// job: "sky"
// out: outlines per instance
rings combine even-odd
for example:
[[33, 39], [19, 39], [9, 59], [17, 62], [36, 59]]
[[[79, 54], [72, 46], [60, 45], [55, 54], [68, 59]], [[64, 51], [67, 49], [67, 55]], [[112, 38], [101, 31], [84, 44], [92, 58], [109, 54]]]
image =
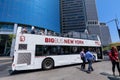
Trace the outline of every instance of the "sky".
[[102, 22], [108, 23], [107, 24], [109, 27], [109, 29], [111, 37], [112, 42], [120, 42], [120, 40], [117, 29], [115, 22], [116, 21], [108, 22], [111, 20], [117, 18], [119, 22], [118, 27], [119, 25], [119, 30], [120, 28], [120, 0], [96, 0], [96, 5], [98, 16], [99, 21]]

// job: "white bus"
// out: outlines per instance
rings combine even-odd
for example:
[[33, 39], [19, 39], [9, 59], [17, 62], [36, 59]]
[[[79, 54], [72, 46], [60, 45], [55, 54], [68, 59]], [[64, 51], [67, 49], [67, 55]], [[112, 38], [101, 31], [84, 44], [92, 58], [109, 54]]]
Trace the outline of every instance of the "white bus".
[[57, 66], [67, 65], [72, 64], [81, 63], [82, 61], [79, 54], [82, 48], [89, 49], [87, 48], [92, 48], [93, 50], [93, 52], [94, 56], [95, 54], [96, 60], [101, 59], [102, 59], [102, 56], [101, 43], [99, 39], [97, 40], [78, 39], [72, 38], [63, 37], [57, 36], [53, 36], [41, 35], [33, 34], [21, 33], [21, 27], [18, 27], [17, 33], [16, 36], [14, 52], [14, 56], [12, 64], [12, 72], [15, 71], [25, 70], [42, 69], [49, 69], [53, 68]]

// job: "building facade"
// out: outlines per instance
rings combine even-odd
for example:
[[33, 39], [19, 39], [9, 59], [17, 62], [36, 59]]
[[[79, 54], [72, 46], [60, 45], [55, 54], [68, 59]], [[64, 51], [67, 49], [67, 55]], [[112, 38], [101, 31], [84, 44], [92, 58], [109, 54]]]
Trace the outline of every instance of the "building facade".
[[[60, 7], [61, 13], [61, 33], [68, 33], [72, 31], [81, 32], [85, 32], [85, 30], [87, 30], [89, 34], [94, 34], [99, 35], [100, 38], [103, 46], [106, 46], [111, 43], [111, 39], [109, 31], [108, 26], [104, 25], [101, 25], [99, 22], [97, 13], [96, 4], [95, 0], [60, 0], [60, 4], [61, 8]], [[107, 36], [103, 36], [104, 32], [106, 35]]]
[[7, 0], [0, 0], [0, 22], [11, 22], [19, 24], [25, 24], [35, 26], [46, 28], [51, 30], [59, 32], [60, 31], [59, 26], [60, 28], [59, 23], [60, 23], [59, 19], [60, 21], [59, 17], [60, 13], [59, 15], [59, 0], [51, 0], [53, 1], [45, 0], [21, 0], [23, 1], [19, 0], [15, 0], [13, 1]]
[[61, 32], [64, 33], [72, 31], [82, 32], [86, 31], [84, 30], [87, 29], [87, 23], [91, 22], [95, 22], [98, 23], [98, 19], [96, 7], [95, 0], [60, 0], [60, 4], [61, 20]]
[[112, 42], [110, 35], [109, 29], [107, 25], [105, 24], [107, 23], [100, 23], [100, 29], [101, 33], [100, 31], [101, 35], [100, 33], [101, 39], [101, 41], [103, 45], [101, 46], [106, 46]]
[[65, 33], [73, 31], [82, 32], [84, 32], [86, 28], [86, 16], [85, 5], [85, 1], [83, 0], [60, 0], [60, 6], [61, 20], [61, 33]]
[[97, 13], [96, 4], [95, 0], [83, 0], [85, 1], [85, 5], [86, 11], [87, 20], [93, 20], [96, 21], [94, 20], [98, 21], [98, 17]]
[[103, 47], [107, 46], [112, 42], [111, 39], [109, 30], [108, 26], [104, 23], [100, 23], [96, 24], [95, 21], [93, 24], [92, 22], [88, 24], [89, 35], [90, 34], [95, 34], [99, 35], [101, 42], [101, 43]]

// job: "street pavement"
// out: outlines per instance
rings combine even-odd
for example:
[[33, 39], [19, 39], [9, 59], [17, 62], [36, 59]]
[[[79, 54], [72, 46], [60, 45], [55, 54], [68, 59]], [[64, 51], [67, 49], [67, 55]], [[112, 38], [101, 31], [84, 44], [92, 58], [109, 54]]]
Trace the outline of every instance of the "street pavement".
[[[25, 72], [21, 72], [15, 75], [9, 75], [8, 71], [11, 65], [11, 58], [9, 57], [0, 57], [0, 80], [120, 80], [120, 77], [118, 76], [118, 72], [116, 68], [116, 76], [113, 76], [112, 73], [111, 66], [112, 66], [110, 61], [106, 60], [105, 61], [97, 62], [93, 63], [94, 71], [89, 74], [84, 71], [83, 72], [80, 68], [80, 65], [76, 65], [66, 66], [60, 67], [50, 70], [45, 71], [41, 70], [36, 71], [35, 69], [35, 71]], [[88, 65], [86, 63], [86, 69]]]
[[0, 57], [0, 80], [2, 76], [6, 76], [9, 75], [8, 70], [11, 65], [12, 61], [12, 58], [10, 57]]

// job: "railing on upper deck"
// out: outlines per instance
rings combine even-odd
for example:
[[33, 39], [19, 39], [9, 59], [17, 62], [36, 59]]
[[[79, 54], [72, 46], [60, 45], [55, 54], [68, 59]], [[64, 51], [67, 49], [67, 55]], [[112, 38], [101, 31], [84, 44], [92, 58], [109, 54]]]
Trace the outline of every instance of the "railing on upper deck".
[[[75, 38], [81, 39], [94, 40], [99, 40], [97, 35], [93, 34], [89, 34], [77, 32], [71, 32], [64, 34], [60, 34], [53, 32], [49, 33], [51, 32], [48, 32], [43, 35], [54, 36], [64, 37]], [[40, 35], [38, 31], [36, 29], [35, 34]], [[27, 34], [30, 34], [32, 32], [29, 30], [28, 29]], [[23, 31], [23, 33], [24, 33], [24, 32]], [[26, 32], [25, 31], [25, 33], [26, 33]]]
[[13, 34], [13, 30], [11, 29], [0, 29], [0, 34]]

